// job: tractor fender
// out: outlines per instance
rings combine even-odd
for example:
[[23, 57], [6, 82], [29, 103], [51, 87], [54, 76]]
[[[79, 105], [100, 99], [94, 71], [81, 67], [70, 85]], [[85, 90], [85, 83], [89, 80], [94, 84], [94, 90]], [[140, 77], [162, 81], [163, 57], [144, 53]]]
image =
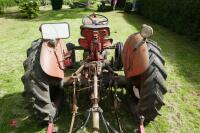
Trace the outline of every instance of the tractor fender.
[[[124, 45], [124, 46], [122, 54], [122, 58], [124, 69], [124, 71], [126, 78], [130, 78], [141, 74], [145, 72], [149, 66], [149, 60], [148, 49], [147, 45], [145, 41], [143, 41], [143, 38], [140, 33], [136, 33], [130, 36], [129, 36]], [[142, 40], [143, 42], [144, 43], [137, 48], [136, 47]]]
[[64, 78], [64, 55], [67, 51], [67, 49], [65, 45], [63, 40], [61, 39], [57, 39], [55, 43], [55, 46], [50, 45], [49, 42], [44, 40], [42, 46], [40, 56], [40, 62], [42, 70], [48, 75], [54, 77], [60, 78]]

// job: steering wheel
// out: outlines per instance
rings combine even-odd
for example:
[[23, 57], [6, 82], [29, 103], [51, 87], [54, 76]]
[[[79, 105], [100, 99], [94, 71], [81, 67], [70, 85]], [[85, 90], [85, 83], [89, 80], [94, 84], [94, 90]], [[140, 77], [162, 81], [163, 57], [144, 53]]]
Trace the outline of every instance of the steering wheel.
[[102, 15], [93, 13], [94, 14], [88, 15], [90, 16], [85, 16], [82, 20], [83, 25], [107, 25], [109, 21], [108, 18]]

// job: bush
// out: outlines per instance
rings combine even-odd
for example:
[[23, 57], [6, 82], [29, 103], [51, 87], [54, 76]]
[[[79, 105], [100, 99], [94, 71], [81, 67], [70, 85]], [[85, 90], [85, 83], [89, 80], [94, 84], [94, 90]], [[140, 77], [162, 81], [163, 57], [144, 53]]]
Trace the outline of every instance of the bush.
[[63, 4], [63, 0], [51, 0], [52, 9], [55, 10], [60, 10], [61, 9]]
[[102, 3], [98, 5], [98, 7], [97, 11], [102, 12], [112, 11], [113, 9], [113, 7], [109, 5], [102, 2]]
[[140, 4], [140, 10], [139, 10], [141, 14], [149, 18], [155, 22], [156, 22], [169, 28], [176, 32], [180, 33], [181, 34], [193, 36], [198, 37], [200, 37], [200, 0], [139, 0]]
[[24, 17], [29, 18], [34, 18], [38, 16], [39, 10], [39, 1], [37, 0], [20, 0], [19, 5], [20, 10]]
[[0, 13], [2, 13], [7, 9], [5, 8], [13, 6], [17, 5], [16, 1], [14, 0], [0, 0]]
[[126, 2], [125, 6], [124, 7], [124, 11], [129, 13], [130, 12], [131, 12], [133, 4], [131, 3], [133, 2]]

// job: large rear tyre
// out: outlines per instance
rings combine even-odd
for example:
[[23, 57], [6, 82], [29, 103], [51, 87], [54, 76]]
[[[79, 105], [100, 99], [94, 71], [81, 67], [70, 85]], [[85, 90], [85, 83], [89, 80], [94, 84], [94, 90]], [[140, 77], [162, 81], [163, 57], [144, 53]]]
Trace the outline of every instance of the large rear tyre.
[[29, 104], [30, 102], [30, 107], [29, 107], [31, 112], [33, 111], [34, 116], [41, 122], [49, 121], [50, 117], [54, 120], [55, 120], [58, 110], [60, 101], [62, 100], [63, 96], [63, 91], [60, 87], [60, 79], [48, 76], [48, 75], [44, 73], [40, 65], [40, 56], [41, 44], [41, 40], [37, 40], [32, 43], [31, 49], [30, 47], [27, 51], [27, 58], [24, 62], [23, 64], [25, 72], [25, 73], [22, 77], [22, 81], [24, 85], [24, 95], [28, 100]]
[[[136, 118], [138, 120], [139, 120], [139, 116], [144, 116], [145, 118], [145, 122], [149, 122], [153, 120], [154, 120], [157, 115], [160, 115], [159, 111], [164, 104], [163, 97], [163, 96], [167, 91], [165, 86], [164, 85], [164, 81], [166, 80], [167, 76], [167, 75], [164, 69], [164, 65], [165, 61], [161, 55], [161, 50], [159, 46], [153, 41], [148, 41], [147, 43], [148, 47], [150, 64], [149, 68], [142, 74], [132, 79], [130, 85], [128, 89], [129, 93], [128, 100], [130, 107], [131, 111]], [[135, 96], [135, 94], [133, 90], [133, 86], [135, 86], [139, 91], [139, 98]]]

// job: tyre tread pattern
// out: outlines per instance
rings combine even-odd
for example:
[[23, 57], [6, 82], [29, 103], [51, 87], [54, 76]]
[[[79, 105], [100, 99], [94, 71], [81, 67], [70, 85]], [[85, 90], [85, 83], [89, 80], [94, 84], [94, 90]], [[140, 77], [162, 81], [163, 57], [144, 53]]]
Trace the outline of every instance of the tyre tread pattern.
[[163, 57], [161, 55], [161, 49], [157, 44], [157, 43], [151, 40], [147, 42], [147, 43], [149, 50], [149, 55], [150, 65], [147, 71], [140, 76], [141, 80], [140, 79], [141, 84], [140, 87], [140, 98], [136, 107], [135, 114], [137, 117], [138, 119], [142, 114], [145, 118], [145, 122], [149, 122], [153, 120], [154, 120], [157, 115], [161, 115], [159, 111], [163, 105], [165, 105], [164, 101], [163, 100], [163, 96], [167, 91], [166, 86], [165, 88], [164, 83], [167, 77], [167, 74], [164, 68], [164, 66], [165, 62]]
[[27, 51], [27, 58], [24, 62], [23, 64], [25, 72], [25, 73], [21, 78], [24, 85], [24, 94], [30, 103], [30, 111], [34, 113], [35, 116], [40, 122], [49, 121], [49, 118], [50, 114], [53, 118], [55, 117], [57, 112], [55, 107], [53, 105], [50, 98], [50, 89], [49, 85], [51, 78], [48, 77], [43, 71], [40, 65], [39, 56], [40, 58], [41, 43], [41, 39], [40, 39], [33, 41], [32, 45]]

